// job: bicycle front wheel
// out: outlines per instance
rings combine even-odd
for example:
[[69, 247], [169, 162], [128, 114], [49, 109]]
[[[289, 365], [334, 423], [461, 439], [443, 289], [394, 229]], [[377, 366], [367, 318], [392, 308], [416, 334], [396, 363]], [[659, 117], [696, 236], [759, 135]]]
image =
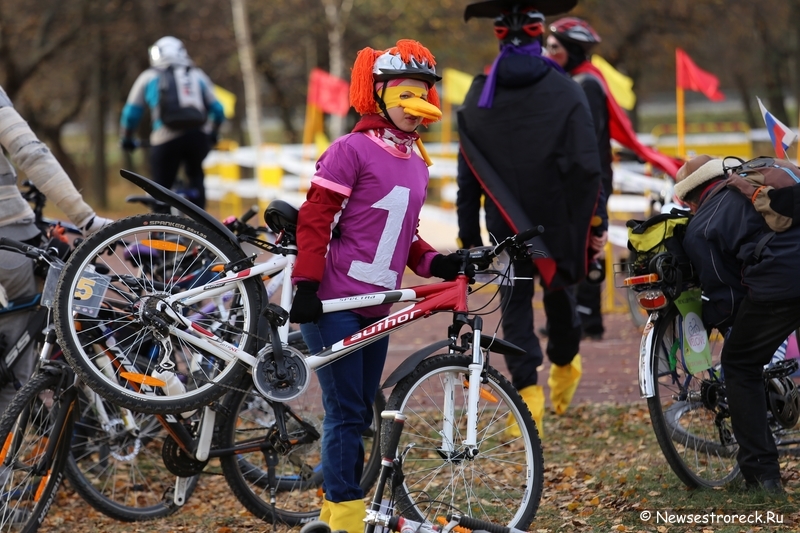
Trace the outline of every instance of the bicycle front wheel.
[[656, 394], [647, 401], [654, 431], [662, 452], [674, 473], [689, 487], [717, 487], [727, 485], [739, 475], [739, 468], [736, 460], [737, 446], [732, 432], [720, 362], [723, 340], [719, 334], [714, 333], [709, 341], [712, 359], [710, 368], [693, 373], [687, 368], [682, 331], [684, 321], [674, 306], [656, 320], [651, 362], [652, 380]]
[[[443, 354], [426, 359], [409, 375], [396, 385], [387, 403], [387, 409], [401, 411], [407, 418], [397, 451], [399, 455], [407, 450], [403, 464], [404, 481], [394, 492], [398, 511], [412, 520], [434, 520], [456, 510], [467, 516], [525, 530], [533, 520], [540, 502], [543, 485], [543, 456], [540, 439], [527, 406], [508, 380], [492, 367], [486, 369], [486, 382], [482, 385], [478, 402], [476, 450], [470, 450], [464, 445], [467, 429], [470, 356]], [[506, 426], [515, 422], [525, 429], [519, 438], [505, 438]]]
[[[206, 298], [176, 299], [181, 293], [219, 279], [229, 264], [246, 259], [241, 249], [193, 220], [169, 215], [148, 214], [122, 219], [98, 231], [77, 248], [64, 268], [57, 291], [55, 321], [60, 343], [69, 362], [84, 381], [110, 402], [137, 412], [159, 414], [187, 412], [207, 404], [222, 395], [241, 378], [245, 368], [239, 361], [203, 350], [197, 343], [214, 335], [248, 353], [254, 352], [262, 286], [259, 278], [244, 279], [226, 286], [224, 292], [213, 292]], [[176, 314], [193, 321], [193, 328], [170, 328]], [[163, 308], [168, 297], [171, 301], [168, 311]]]
[[[282, 445], [277, 432], [274, 406], [253, 391], [231, 393], [225, 397], [226, 412], [233, 413], [222, 426], [223, 449], [237, 448], [234, 454], [221, 458], [221, 465], [228, 484], [239, 501], [255, 516], [265, 521], [293, 526], [301, 525], [320, 516], [323, 475], [321, 461], [322, 421], [324, 415], [321, 389], [314, 373], [308, 390], [298, 398], [284, 405], [288, 409], [282, 416], [292, 443]], [[360, 484], [365, 493], [375, 484], [380, 468], [380, 414], [386, 403], [382, 392], [378, 390], [373, 407], [372, 426], [363, 434], [365, 461]], [[270, 475], [272, 471], [277, 491], [275, 509], [270, 503]], [[275, 464], [269, 467], [269, 454], [274, 454]]]
[[[79, 397], [79, 410], [73, 433], [66, 469], [67, 480], [84, 500], [97, 510], [114, 519], [127, 522], [151, 520], [171, 515], [182, 507], [175, 505], [173, 496], [177, 478], [166, 469], [162, 457], [162, 449], [167, 433], [155, 416], [137, 413], [110, 404], [85, 387]], [[184, 497], [187, 501], [197, 484], [199, 475], [187, 479]]]
[[35, 375], [15, 396], [0, 420], [0, 443], [4, 443], [0, 457], [0, 531], [32, 533], [38, 530], [55, 498], [56, 491], [64, 475], [64, 469], [69, 451], [69, 437], [74, 419], [72, 411], [73, 407], [70, 395], [62, 395], [62, 372], [47, 372]]

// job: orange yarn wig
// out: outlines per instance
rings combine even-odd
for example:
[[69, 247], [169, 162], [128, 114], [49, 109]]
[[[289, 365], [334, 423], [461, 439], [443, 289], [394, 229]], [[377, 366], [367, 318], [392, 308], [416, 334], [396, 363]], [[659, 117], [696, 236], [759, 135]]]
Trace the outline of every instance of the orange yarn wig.
[[[364, 115], [376, 112], [377, 104], [375, 97], [375, 64], [377, 59], [383, 55], [388, 54], [399, 57], [405, 65], [414, 63], [419, 64], [426, 64], [432, 71], [436, 63], [434, 57], [429, 50], [420, 43], [409, 39], [398, 40], [394, 47], [384, 50], [375, 50], [368, 47], [361, 50], [358, 54], [351, 72], [350, 95], [350, 103], [359, 114]], [[434, 84], [431, 80], [425, 79], [429, 86], [428, 95], [428, 102], [440, 108], [440, 100]], [[416, 78], [417, 76], [404, 74], [402, 69], [391, 75], [395, 78]], [[425, 118], [422, 123], [426, 126], [434, 121]]]

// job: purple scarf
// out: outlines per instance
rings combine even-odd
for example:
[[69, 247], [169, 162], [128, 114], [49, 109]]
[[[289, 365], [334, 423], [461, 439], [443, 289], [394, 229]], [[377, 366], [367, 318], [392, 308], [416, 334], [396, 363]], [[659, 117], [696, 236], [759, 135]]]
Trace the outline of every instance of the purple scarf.
[[526, 55], [536, 57], [541, 57], [550, 67], [555, 69], [562, 73], [565, 73], [561, 66], [551, 59], [541, 55], [542, 52], [541, 43], [537, 40], [525, 45], [517, 46], [511, 43], [506, 43], [501, 46], [501, 50], [491, 66], [489, 74], [479, 100], [478, 107], [485, 108], [491, 108], [494, 96], [496, 81], [496, 71], [499, 64], [502, 59], [512, 54], [519, 55]]

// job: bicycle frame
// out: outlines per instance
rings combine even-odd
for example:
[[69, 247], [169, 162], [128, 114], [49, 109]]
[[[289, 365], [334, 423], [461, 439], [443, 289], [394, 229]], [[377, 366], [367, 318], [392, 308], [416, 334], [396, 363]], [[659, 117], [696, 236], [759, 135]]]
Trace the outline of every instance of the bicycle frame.
[[[453, 281], [444, 282], [322, 301], [324, 313], [365, 308], [388, 303], [416, 302], [325, 348], [320, 353], [307, 357], [305, 361], [311, 371], [333, 362], [382, 338], [436, 312], [447, 311], [463, 315], [468, 314], [467, 299], [469, 278], [462, 274]], [[226, 293], [232, 284], [252, 277], [272, 274], [282, 269], [284, 277], [281, 305], [285, 310], [291, 308], [291, 274], [296, 256], [290, 253], [274, 257], [268, 261], [236, 273], [230, 273], [225, 277], [167, 298], [158, 306], [180, 326], [170, 325], [170, 333], [199, 349], [219, 357], [229, 362], [239, 359], [251, 367], [257, 365], [257, 357], [225, 341], [186, 317], [172, 311], [171, 305], [177, 303], [191, 304]], [[481, 373], [485, 364], [480, 341], [482, 321], [478, 316], [473, 324], [472, 363], [470, 367], [468, 429], [464, 445], [473, 450], [477, 441], [476, 427], [477, 415], [476, 408], [480, 392]], [[453, 445], [453, 423], [451, 418], [445, 420], [443, 431], [443, 446], [451, 449]], [[203, 443], [198, 448], [198, 459], [205, 457], [208, 449], [207, 444]], [[289, 324], [284, 324], [279, 330], [281, 340], [285, 342]]]

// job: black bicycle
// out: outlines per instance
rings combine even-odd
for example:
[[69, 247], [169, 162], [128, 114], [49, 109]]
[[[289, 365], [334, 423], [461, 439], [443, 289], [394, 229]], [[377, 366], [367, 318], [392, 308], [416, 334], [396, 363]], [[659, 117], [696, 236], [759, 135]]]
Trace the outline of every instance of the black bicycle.
[[[689, 487], [721, 487], [737, 479], [740, 473], [736, 457], [738, 445], [732, 431], [725, 378], [720, 359], [726, 332], [707, 332], [698, 314], [689, 307], [694, 300], [697, 310], [701, 307], [701, 289], [690, 264], [678, 261], [668, 252], [661, 252], [652, 257], [628, 264], [625, 283], [637, 296], [638, 304], [650, 314], [644, 327], [639, 358], [639, 391], [647, 401], [654, 432], [663, 453], [674, 473]], [[763, 378], [768, 400], [767, 420], [779, 451], [782, 455], [800, 455], [800, 392], [792, 375], [797, 373], [799, 363], [795, 358], [773, 362], [764, 369]]]

